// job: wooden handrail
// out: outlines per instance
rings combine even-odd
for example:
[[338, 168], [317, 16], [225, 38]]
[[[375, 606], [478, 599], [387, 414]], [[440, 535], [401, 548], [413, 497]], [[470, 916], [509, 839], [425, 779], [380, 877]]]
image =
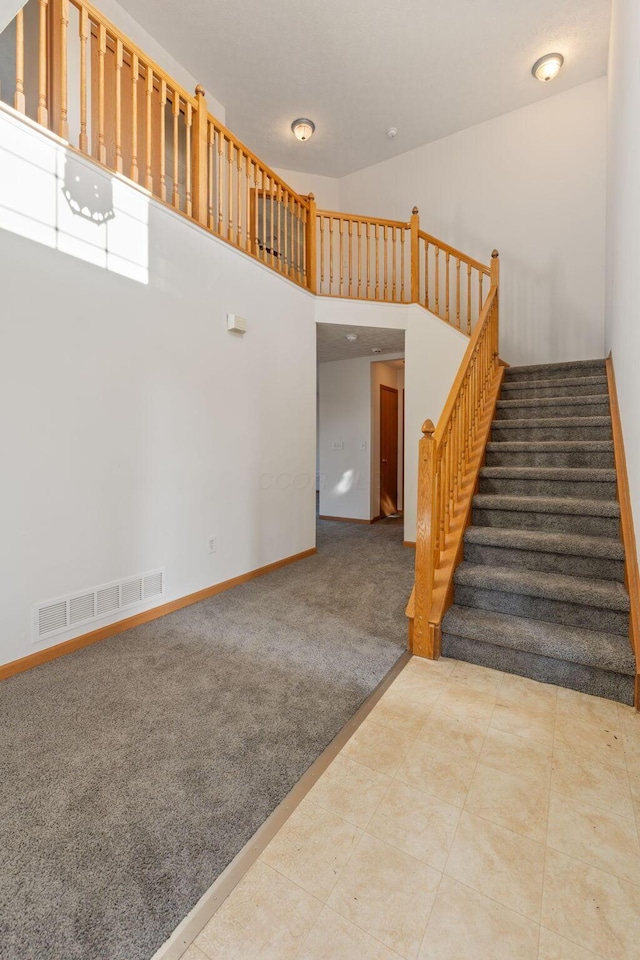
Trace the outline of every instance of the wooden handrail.
[[452, 256], [472, 266], [472, 268], [482, 273], [490, 278], [491, 271], [490, 267], [470, 257], [466, 254], [437, 238], [419, 229], [419, 235], [420, 239], [424, 240], [435, 246], [438, 246], [442, 251], [447, 252]]
[[462, 538], [469, 521], [471, 502], [483, 456], [504, 369], [499, 363], [499, 277], [498, 252], [493, 251], [490, 272], [492, 284], [436, 428], [430, 419], [424, 422], [419, 448], [418, 491], [415, 573], [415, 586], [409, 606], [410, 623], [410, 643], [415, 654], [436, 659], [440, 654], [442, 620], [451, 600], [454, 570], [461, 557]]
[[606, 359], [606, 367], [612, 424], [615, 463], [617, 482], [617, 495], [620, 508], [620, 531], [624, 549], [625, 584], [630, 598], [630, 643], [636, 659], [635, 694], [634, 698], [636, 710], [640, 710], [640, 574], [638, 564], [638, 556], [630, 493], [622, 428], [612, 355]]

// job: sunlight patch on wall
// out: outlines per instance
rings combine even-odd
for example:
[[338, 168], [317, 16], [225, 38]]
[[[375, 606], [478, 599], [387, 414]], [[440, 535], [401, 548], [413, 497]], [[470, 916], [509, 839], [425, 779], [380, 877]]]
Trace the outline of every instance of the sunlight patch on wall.
[[8, 114], [0, 113], [0, 227], [21, 236], [144, 284], [148, 284], [148, 198], [138, 190], [99, 168], [88, 160], [25, 125]]

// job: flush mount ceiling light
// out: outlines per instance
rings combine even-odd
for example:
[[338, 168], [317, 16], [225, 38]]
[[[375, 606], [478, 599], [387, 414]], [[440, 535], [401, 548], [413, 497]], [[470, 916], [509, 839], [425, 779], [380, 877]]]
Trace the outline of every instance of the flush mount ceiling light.
[[358, 338], [356, 334], [347, 334], [346, 336], [345, 334], [345, 339], [350, 342], [356, 342]]
[[542, 82], [547, 82], [555, 78], [559, 73], [564, 61], [563, 55], [559, 53], [550, 53], [538, 59], [534, 64], [532, 68], [532, 73], [534, 77]]
[[304, 118], [299, 118], [292, 123], [291, 128], [297, 139], [301, 141], [306, 141], [310, 139], [315, 130], [315, 125], [311, 120]]

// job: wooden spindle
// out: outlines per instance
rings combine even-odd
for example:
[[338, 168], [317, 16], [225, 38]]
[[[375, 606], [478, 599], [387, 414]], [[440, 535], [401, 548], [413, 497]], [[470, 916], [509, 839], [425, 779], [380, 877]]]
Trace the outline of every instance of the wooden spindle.
[[378, 300], [379, 298], [380, 272], [379, 257], [379, 225], [377, 222], [375, 225], [375, 299]]
[[179, 128], [180, 106], [180, 100], [178, 92], [174, 89], [172, 95], [172, 128], [173, 150], [172, 181], [173, 179], [172, 192], [172, 204], [176, 209], [180, 209], [179, 174]]
[[288, 228], [290, 201], [289, 192], [280, 184], [280, 189], [281, 205], [280, 209], [283, 222], [283, 236], [282, 255], [283, 269], [286, 276], [290, 276], [289, 238], [289, 232]]
[[105, 68], [106, 46], [106, 29], [103, 23], [100, 23], [98, 29], [98, 136], [97, 140], [98, 144], [98, 161], [106, 165], [105, 109]]
[[332, 215], [329, 219], [329, 266], [330, 270], [329, 289], [329, 293], [332, 294], [333, 290], [334, 262], [334, 240], [333, 242], [334, 224]]
[[460, 275], [461, 263], [460, 258], [456, 258], [456, 325], [459, 330], [460, 328], [460, 310], [461, 296]]
[[348, 222], [348, 275], [349, 279], [348, 284], [348, 295], [350, 298], [353, 294], [353, 222], [350, 218]]
[[392, 297], [393, 303], [397, 301], [397, 229], [394, 225], [392, 228]]
[[245, 239], [245, 250], [251, 254], [251, 193], [252, 169], [254, 165], [250, 157], [246, 155], [245, 160], [245, 208], [246, 216]]
[[80, 121], [79, 148], [83, 153], [88, 154], [89, 150], [87, 119], [87, 48], [89, 33], [89, 23], [88, 12], [85, 7], [81, 7], [79, 19], [80, 57]]
[[261, 185], [262, 207], [262, 249], [261, 247], [262, 260], [266, 263], [268, 258], [267, 247], [267, 234], [266, 230], [267, 212], [267, 190], [266, 186], [267, 180], [265, 169], [261, 169]]
[[340, 296], [342, 296], [344, 291], [344, 224], [345, 222], [343, 218], [339, 218], [339, 247], [340, 269], [339, 292]]
[[59, 63], [58, 67], [59, 73], [58, 83], [59, 87], [59, 110], [58, 133], [61, 138], [68, 141], [69, 135], [68, 112], [68, 36], [69, 14], [69, 0], [59, 0]]
[[469, 262], [467, 265], [467, 332], [469, 336], [471, 333], [471, 303], [472, 299], [471, 286], [471, 265]]
[[236, 235], [236, 244], [240, 249], [242, 246], [242, 187], [243, 183], [242, 168], [244, 154], [242, 149], [238, 146], [236, 154], [236, 163], [237, 167], [236, 174], [236, 204], [237, 212]]
[[325, 253], [325, 216], [321, 214], [320, 217], [320, 292], [324, 294], [324, 275]]
[[[137, 97], [139, 74], [139, 62], [138, 57], [134, 52], [131, 56], [131, 155], [130, 178], [137, 183], [139, 178], [138, 167], [138, 95]], [[174, 185], [174, 193], [176, 188], [177, 173], [175, 175], [177, 155], [177, 143], [174, 136], [174, 172], [175, 176]], [[174, 91], [174, 105], [176, 100], [176, 95]]]
[[210, 157], [211, 147], [209, 132], [208, 107], [203, 86], [198, 84], [195, 89], [195, 98], [196, 102], [193, 114], [193, 169], [192, 200], [193, 216], [201, 225], [211, 227], [211, 219], [210, 210], [213, 202], [211, 197], [212, 183], [212, 169]]
[[401, 261], [400, 259], [401, 267], [401, 302], [405, 302], [405, 235], [406, 231], [403, 227], [401, 230]]
[[358, 273], [357, 290], [357, 296], [362, 297], [362, 226], [362, 222], [357, 222], [357, 269]]
[[25, 86], [24, 59], [24, 17], [23, 8], [21, 8], [16, 15], [16, 66], [15, 79], [14, 108], [21, 113], [26, 113]]
[[[313, 193], [309, 193], [309, 207], [307, 225], [306, 264], [306, 280], [308, 289], [314, 293], [318, 293], [317, 284], [317, 226], [318, 218], [316, 201]], [[300, 263], [300, 258], [296, 257], [296, 262]], [[321, 217], [319, 222], [322, 223]]]
[[146, 146], [145, 182], [145, 186], [148, 191], [153, 193], [153, 178], [152, 155], [153, 146], [152, 139], [152, 109], [153, 103], [154, 81], [153, 70], [148, 64], [146, 67], [146, 83], [145, 87], [146, 97], [145, 110]]
[[435, 313], [440, 317], [439, 304], [440, 281], [439, 276], [439, 260], [440, 248], [435, 245]]
[[270, 223], [270, 235], [271, 257], [271, 266], [274, 267], [277, 253], [276, 252], [276, 234], [275, 230], [276, 226], [275, 211], [275, 187], [273, 178], [269, 177], [270, 189], [270, 208], [271, 212]]
[[115, 168], [117, 173], [123, 173], [122, 138], [122, 73], [124, 57], [123, 44], [121, 38], [116, 38], [115, 61], [115, 102], [114, 106], [115, 112]]
[[478, 316], [480, 316], [482, 312], [483, 300], [483, 283], [484, 275], [482, 271], [479, 271], [479, 283], [478, 296], [479, 300], [478, 305]]
[[193, 110], [191, 102], [187, 102], [185, 108], [185, 211], [187, 216], [191, 218], [193, 213], [192, 200], [192, 159], [191, 140], [193, 116]]
[[229, 138], [227, 141], [227, 231], [227, 239], [233, 243], [233, 177], [234, 165], [233, 161], [234, 155], [234, 144]]
[[309, 213], [306, 207], [302, 207], [301, 212], [302, 216], [301, 221], [302, 251], [302, 255], [301, 260], [303, 276], [303, 285], [308, 285], [308, 265], [310, 261], [310, 256], [311, 252], [308, 240], [311, 236], [311, 229], [313, 225], [310, 224]]
[[254, 226], [253, 228], [254, 236], [253, 255], [258, 259], [260, 250], [259, 229], [259, 209], [260, 203], [259, 184], [258, 180], [259, 174], [258, 162], [254, 163], [253, 182], [253, 191], [254, 201], [253, 208]]
[[445, 318], [447, 323], [449, 323], [450, 316], [449, 315], [450, 285], [450, 255], [449, 251], [446, 251], [445, 258], [445, 265], [446, 263], [445, 272], [446, 273], [445, 280], [446, 284], [445, 299]]
[[159, 98], [160, 104], [159, 127], [159, 167], [160, 189], [160, 197], [162, 201], [166, 202], [167, 198], [166, 177], [166, 144], [165, 115], [167, 99], [167, 86], [165, 78], [160, 78], [160, 87]]
[[370, 246], [370, 230], [371, 224], [366, 221], [366, 265], [367, 269], [366, 276], [366, 298], [370, 300], [370, 269], [371, 265]]
[[[216, 132], [217, 140], [218, 166], [217, 174], [218, 178], [218, 211], [217, 232], [222, 237], [224, 221], [224, 185], [223, 181], [224, 175], [224, 139], [221, 129]], [[256, 211], [258, 206], [258, 199], [256, 196]]]
[[419, 260], [419, 211], [416, 205], [413, 207], [410, 224], [411, 244], [411, 301], [418, 304], [420, 300], [420, 283]]
[[428, 263], [429, 241], [425, 240], [425, 305], [428, 311], [430, 309], [429, 298], [429, 267]]
[[48, 0], [38, 0], [39, 25], [38, 44], [38, 89], [37, 122], [44, 126], [48, 126], [47, 90], [48, 74], [48, 50], [47, 17]]
[[384, 293], [383, 295], [385, 302], [388, 298], [388, 269], [387, 246], [387, 227], [386, 223], [383, 227], [383, 258], [384, 270], [383, 287]]

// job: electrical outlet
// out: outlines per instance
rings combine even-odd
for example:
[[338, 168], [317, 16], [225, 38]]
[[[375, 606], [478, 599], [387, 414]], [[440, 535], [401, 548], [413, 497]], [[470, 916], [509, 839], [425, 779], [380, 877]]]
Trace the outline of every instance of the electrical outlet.
[[365, 440], [361, 440], [360, 443], [360, 450], [362, 451], [366, 451], [367, 449], [367, 441]]
[[208, 552], [211, 554], [216, 553], [217, 549], [217, 536], [212, 536], [208, 538]]

